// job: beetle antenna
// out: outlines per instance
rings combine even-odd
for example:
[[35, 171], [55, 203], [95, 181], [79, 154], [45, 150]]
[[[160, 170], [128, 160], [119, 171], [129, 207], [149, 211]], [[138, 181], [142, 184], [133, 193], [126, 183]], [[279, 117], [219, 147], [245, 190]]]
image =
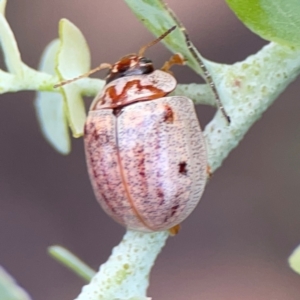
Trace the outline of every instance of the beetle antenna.
[[103, 69], [107, 69], [107, 68], [111, 69], [112, 67], [112, 65], [107, 63], [102, 63], [97, 67], [89, 71], [88, 72], [81, 75], [72, 79], [66, 80], [54, 85], [54, 88], [60, 87], [67, 84], [71, 83], [78, 80], [79, 79], [87, 77], [92, 74]]
[[138, 55], [139, 56], [141, 57], [144, 56], [145, 51], [150, 47], [156, 44], [163, 39], [174, 30], [177, 26], [175, 25], [172, 27], [156, 39], [144, 46], [139, 50]]
[[228, 124], [230, 124], [231, 120], [229, 116], [226, 112], [224, 107], [220, 99], [219, 94], [217, 90], [211, 75], [203, 62], [200, 55], [197, 52], [188, 35], [187, 31], [171, 9], [162, 1], [161, 2], [161, 3], [168, 12], [184, 35], [185, 37], [187, 46], [190, 52], [193, 56], [194, 57], [203, 73], [205, 80], [210, 87], [215, 97], [215, 100], [218, 108], [221, 112], [225, 118]]

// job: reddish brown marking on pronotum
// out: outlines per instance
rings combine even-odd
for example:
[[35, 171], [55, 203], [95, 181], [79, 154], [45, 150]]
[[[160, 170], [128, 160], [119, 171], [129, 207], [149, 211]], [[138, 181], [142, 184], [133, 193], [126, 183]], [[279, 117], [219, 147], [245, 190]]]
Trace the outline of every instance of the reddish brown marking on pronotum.
[[169, 230], [171, 234], [176, 234], [179, 229], [179, 225], [193, 211], [200, 199], [205, 187], [207, 176], [207, 157], [204, 138], [201, 131], [192, 100], [182, 96], [168, 96], [176, 87], [177, 82], [173, 75], [169, 73], [169, 68], [174, 64], [183, 64], [184, 60], [181, 55], [174, 55], [164, 65], [162, 70], [154, 70], [151, 60], [144, 57], [145, 50], [163, 38], [172, 31], [175, 27], [165, 33], [160, 38], [141, 48], [138, 54], [132, 54], [125, 56], [114, 65], [102, 64], [97, 68], [87, 73], [89, 75], [95, 70], [106, 68], [110, 69], [104, 88], [95, 98], [92, 104], [86, 121], [84, 139], [88, 170], [96, 197], [103, 209], [114, 219], [129, 229], [147, 232]]
[[133, 75], [119, 78], [109, 82], [101, 92], [96, 97], [91, 106], [90, 110], [98, 110], [106, 108], [115, 108], [124, 106], [136, 102], [154, 100], [163, 97], [171, 92], [175, 89], [177, 83], [174, 77], [168, 73], [158, 70], [156, 70], [148, 74]]
[[[137, 79], [138, 80], [133, 80], [126, 83], [122, 90], [118, 93], [116, 86], [111, 86], [106, 89], [104, 95], [99, 99], [103, 105], [107, 104], [106, 99], [111, 99], [109, 105], [111, 108], [118, 107], [121, 105], [139, 101], [149, 100], [159, 98], [165, 96], [166, 92], [160, 89], [156, 88], [152, 85], [142, 85], [141, 80]], [[138, 97], [132, 97], [133, 91]]]

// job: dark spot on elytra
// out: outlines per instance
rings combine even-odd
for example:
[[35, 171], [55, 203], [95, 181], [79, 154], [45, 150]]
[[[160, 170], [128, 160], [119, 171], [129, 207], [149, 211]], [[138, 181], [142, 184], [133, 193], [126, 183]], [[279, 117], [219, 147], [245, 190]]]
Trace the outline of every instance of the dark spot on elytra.
[[94, 129], [91, 134], [92, 137], [94, 141], [96, 141], [103, 145], [104, 144], [108, 143], [109, 141], [109, 137], [107, 133], [105, 132], [100, 132], [96, 129]]
[[185, 162], [180, 162], [179, 165], [179, 173], [185, 175], [187, 175], [187, 163]]
[[95, 126], [94, 122], [90, 121], [87, 121], [84, 127], [84, 135], [88, 135], [92, 130], [93, 128], [94, 130]]
[[176, 205], [171, 208], [172, 212], [171, 213], [171, 217], [174, 216], [174, 215], [179, 207], [179, 205]]
[[145, 172], [144, 171], [140, 171], [139, 174], [141, 177], [145, 177]]
[[171, 123], [173, 123], [174, 119], [174, 115], [173, 111], [171, 107], [167, 105], [165, 105], [164, 117], [163, 121], [170, 124]]
[[94, 129], [92, 133], [92, 135], [93, 139], [97, 141], [99, 137], [99, 135], [97, 129]]
[[164, 193], [163, 193], [162, 189], [158, 188], [157, 191], [157, 196], [159, 200], [160, 198], [159, 205], [162, 205], [165, 201], [164, 197]]
[[[145, 177], [145, 159], [142, 157], [139, 161], [138, 165], [139, 171], [139, 175], [143, 177]], [[138, 153], [142, 153], [143, 151], [143, 149], [137, 151]]]
[[162, 198], [164, 195], [163, 191], [160, 189], [158, 189], [157, 192], [157, 196], [160, 198]]
[[142, 145], [138, 144], [131, 150], [133, 150], [134, 156], [139, 158], [138, 160], [137, 167], [139, 175], [143, 178], [147, 177], [146, 176], [145, 164], [144, 149]]
[[164, 221], [165, 224], [170, 218], [174, 216], [179, 207], [179, 205], [173, 205], [175, 206], [171, 207], [171, 213], [165, 216]]
[[93, 174], [94, 178], [97, 178], [98, 176], [98, 174], [95, 168], [93, 168]]

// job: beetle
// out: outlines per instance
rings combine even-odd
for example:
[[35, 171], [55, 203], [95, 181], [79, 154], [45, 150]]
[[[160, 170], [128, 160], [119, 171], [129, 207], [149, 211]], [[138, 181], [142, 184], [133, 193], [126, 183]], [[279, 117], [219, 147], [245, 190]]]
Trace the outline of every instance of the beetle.
[[[88, 172], [96, 198], [106, 213], [119, 223], [132, 230], [150, 232], [168, 230], [172, 233], [176, 233], [181, 222], [189, 216], [198, 203], [204, 190], [208, 174], [208, 166], [205, 142], [195, 111], [194, 104], [189, 98], [182, 96], [168, 96], [176, 87], [177, 83], [175, 78], [169, 69], [173, 64], [184, 65], [184, 58], [179, 54], [175, 54], [158, 70], [154, 69], [152, 61], [144, 56], [145, 50], [157, 43], [174, 30], [175, 25], [155, 40], [140, 49], [139, 53], [126, 55], [113, 65], [105, 63], [85, 74], [73, 79], [62, 82], [58, 86], [68, 83], [105, 68], [109, 69], [104, 88], [97, 95], [91, 105], [84, 128], [84, 142]], [[222, 111], [229, 121], [224, 108], [220, 105]], [[208, 81], [211, 87], [215, 89], [212, 80]], [[187, 44], [191, 50], [191, 44], [187, 38]], [[206, 69], [206, 79], [210, 78]]]

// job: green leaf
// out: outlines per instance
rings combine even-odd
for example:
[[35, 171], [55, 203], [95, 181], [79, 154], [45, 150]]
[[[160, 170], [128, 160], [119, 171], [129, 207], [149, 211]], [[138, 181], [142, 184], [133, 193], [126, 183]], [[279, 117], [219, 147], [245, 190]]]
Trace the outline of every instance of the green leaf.
[[300, 246], [298, 246], [293, 252], [290, 256], [288, 260], [290, 266], [296, 273], [300, 274]]
[[[49, 143], [59, 152], [63, 154], [68, 154], [71, 149], [71, 145], [66, 114], [66, 104], [61, 93], [47, 92], [37, 92], [35, 104], [36, 111], [42, 132]], [[55, 74], [55, 60], [60, 46], [60, 42], [58, 39], [51, 42], [46, 48], [42, 56], [39, 68], [42, 71], [49, 74]]]
[[300, 0], [226, 0], [231, 9], [235, 12], [239, 19], [254, 32], [266, 40], [277, 42], [277, 43], [295, 46], [300, 46]]
[[4, 15], [5, 15], [5, 10], [7, 2], [7, 0], [0, 0], [0, 13]]
[[52, 246], [48, 248], [48, 250], [49, 254], [55, 259], [68, 268], [78, 275], [80, 277], [89, 282], [96, 273], [96, 272], [87, 265], [76, 256], [68, 250], [61, 246]]
[[[159, 36], [175, 25], [178, 27], [170, 34], [165, 38], [161, 41], [174, 53], [180, 53], [188, 60], [187, 64], [199, 74], [201, 75], [202, 71], [198, 63], [194, 57], [191, 53], [187, 46], [185, 36], [180, 29], [183, 26], [175, 15], [166, 5], [163, 1], [159, 0], [124, 0], [137, 17], [155, 36]], [[196, 49], [197, 54], [201, 57], [197, 51]]]
[[[57, 58], [57, 66], [56, 70], [61, 80], [71, 79], [85, 73], [90, 70], [90, 61], [91, 61], [89, 48], [83, 35], [79, 29], [72, 23], [66, 19], [62, 19], [59, 24], [59, 35], [61, 42]], [[81, 94], [81, 89], [75, 81], [60, 88], [61, 89], [66, 100], [68, 121], [74, 137], [79, 137], [83, 135], [83, 131], [86, 115], [84, 104]]]
[[19, 286], [18, 286], [15, 280], [0, 266], [0, 300], [30, 300], [30, 296], [25, 292], [26, 291]]
[[4, 15], [6, 2], [7, 1], [1, 0], [0, 1], [0, 43], [2, 47], [3, 55], [4, 55], [5, 63], [9, 72], [19, 77], [23, 77], [23, 65], [17, 43], [14, 35]]

